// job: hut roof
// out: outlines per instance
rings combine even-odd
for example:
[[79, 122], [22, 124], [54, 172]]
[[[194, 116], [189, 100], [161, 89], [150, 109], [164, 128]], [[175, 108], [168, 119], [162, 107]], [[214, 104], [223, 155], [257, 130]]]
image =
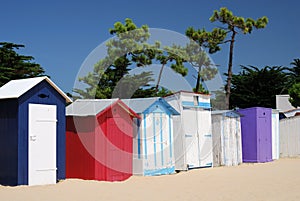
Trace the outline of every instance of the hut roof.
[[115, 104], [119, 104], [124, 110], [133, 116], [139, 118], [139, 117], [134, 111], [127, 107], [127, 105], [117, 98], [113, 99], [79, 99], [77, 100], [66, 108], [66, 116], [95, 116], [104, 111]]
[[179, 112], [172, 107], [169, 103], [162, 98], [160, 97], [153, 97], [151, 98], [144, 98], [126, 99], [122, 99], [123, 102], [128, 105], [128, 107], [132, 108], [136, 113], [142, 113], [152, 106], [154, 103], [158, 101], [163, 105], [174, 115], [179, 115]]
[[24, 79], [12, 80], [7, 83], [0, 88], [0, 99], [7, 99], [14, 98], [18, 98], [24, 94], [35, 86], [41, 82], [45, 80], [46, 81], [62, 96], [64, 97], [67, 103], [69, 103], [73, 101], [57, 86], [47, 77], [45, 76], [41, 77], [29, 78]]

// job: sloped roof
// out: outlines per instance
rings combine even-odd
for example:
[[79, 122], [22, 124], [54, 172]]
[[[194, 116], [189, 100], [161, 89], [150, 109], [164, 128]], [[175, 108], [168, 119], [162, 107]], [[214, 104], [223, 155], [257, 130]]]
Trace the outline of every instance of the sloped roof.
[[211, 96], [211, 94], [206, 94], [201, 92], [197, 92], [189, 91], [181, 90], [176, 92], [175, 92], [165, 96], [166, 97], [178, 94], [187, 93], [188, 94], [192, 94], [206, 96]]
[[159, 97], [154, 97], [150, 98], [142, 98], [126, 99], [122, 99], [122, 100], [128, 107], [132, 109], [137, 113], [142, 113], [150, 107], [157, 101], [158, 101], [164, 105], [171, 113], [175, 115], [179, 115], [178, 111], [173, 108], [170, 104], [166, 102], [163, 98]]
[[290, 96], [287, 94], [283, 94], [285, 95], [276, 95], [276, 110], [277, 108], [280, 112], [284, 112], [295, 109], [295, 107], [293, 107], [289, 101]]
[[214, 115], [221, 115], [229, 117], [241, 117], [245, 115], [243, 115], [237, 111], [233, 110], [214, 110], [216, 111], [212, 111], [211, 114]]
[[230, 112], [232, 110], [215, 110], [211, 111], [212, 116], [214, 114], [218, 115], [219, 114], [223, 114], [227, 112]]
[[127, 108], [127, 105], [117, 98], [113, 99], [79, 99], [70, 105], [66, 107], [66, 116], [95, 116], [102, 112], [104, 112], [106, 109], [114, 104], [118, 104], [131, 115], [136, 117], [139, 118], [139, 116], [133, 111], [129, 108]]
[[45, 76], [42, 77], [28, 78], [24, 79], [12, 80], [7, 83], [0, 88], [0, 99], [7, 99], [14, 98], [18, 98], [24, 94], [38, 84], [44, 80], [48, 82], [56, 91], [64, 97], [67, 103], [69, 103], [73, 101], [58, 87], [47, 77]]
[[286, 117], [290, 117], [294, 116], [298, 113], [300, 112], [300, 108], [295, 108], [297, 109], [294, 109], [282, 112]]
[[79, 99], [70, 105], [66, 107], [66, 115], [69, 116], [94, 116], [96, 115], [120, 99], [115, 98], [117, 99]]

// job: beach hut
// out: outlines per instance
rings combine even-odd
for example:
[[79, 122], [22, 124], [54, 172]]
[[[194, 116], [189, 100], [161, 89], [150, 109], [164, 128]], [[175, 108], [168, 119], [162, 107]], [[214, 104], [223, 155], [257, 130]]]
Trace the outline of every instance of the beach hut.
[[133, 161], [133, 173], [137, 175], [148, 175], [146, 176], [155, 175], [170, 174], [175, 172], [175, 163], [173, 141], [173, 128], [172, 115], [180, 115], [177, 111], [163, 99], [155, 97], [153, 98], [147, 98], [127, 99], [123, 100], [128, 106], [141, 116], [141, 119], [136, 119], [137, 130], [134, 136], [133, 150], [134, 154]]
[[278, 112], [283, 112], [292, 110], [297, 109], [293, 106], [292, 105], [289, 100], [290, 96], [287, 94], [282, 94], [280, 95], [276, 95], [276, 109], [280, 111]]
[[273, 109], [272, 110], [272, 159], [274, 160], [279, 159], [280, 153], [280, 146], [279, 139], [280, 141], [279, 128], [279, 110]]
[[180, 91], [165, 97], [165, 100], [174, 108], [181, 114], [173, 117], [174, 141], [175, 167], [176, 170], [187, 170], [192, 168], [207, 167], [211, 167], [213, 162], [212, 143], [211, 116], [210, 95], [203, 94], [184, 91]]
[[300, 116], [293, 116], [295, 117], [291, 117], [279, 120], [280, 136], [280, 157], [299, 157], [300, 155]]
[[31, 185], [54, 184], [58, 180], [65, 179], [65, 104], [71, 102], [71, 99], [67, 96], [47, 77], [32, 78], [16, 80], [12, 80], [0, 88], [0, 180], [0, 184], [7, 185]]
[[294, 109], [286, 111], [281, 112], [281, 113], [284, 117], [283, 118], [293, 117], [294, 116], [298, 116], [300, 113], [300, 108], [295, 108], [297, 109]]
[[241, 118], [242, 140], [243, 162], [265, 162], [272, 161], [272, 108], [255, 107], [251, 107], [253, 108], [240, 109], [237, 111], [243, 115]]
[[132, 174], [132, 151], [133, 147], [132, 143], [133, 139], [133, 118], [140, 118], [137, 114], [129, 108], [120, 99], [100, 99], [96, 100], [77, 100], [72, 104], [68, 106], [66, 111], [67, 119], [66, 146], [66, 178], [77, 178], [90, 180], [113, 181], [121, 181], [129, 178]]
[[213, 150], [213, 166], [233, 166], [238, 165], [242, 163], [242, 148], [241, 131], [240, 114], [235, 111], [224, 110], [220, 111], [212, 111], [212, 128]]
[[289, 100], [290, 96], [287, 94], [283, 94], [285, 95], [276, 95], [276, 108], [279, 112], [279, 119], [281, 119], [296, 116], [300, 114], [300, 107], [296, 108], [292, 106]]

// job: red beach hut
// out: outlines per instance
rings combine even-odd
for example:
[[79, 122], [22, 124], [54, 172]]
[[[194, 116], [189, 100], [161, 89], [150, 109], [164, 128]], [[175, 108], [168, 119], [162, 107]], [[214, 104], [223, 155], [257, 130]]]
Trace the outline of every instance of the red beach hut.
[[66, 112], [67, 120], [66, 127], [66, 178], [76, 178], [92, 180], [111, 181], [124, 181], [132, 175], [133, 123], [133, 117], [138, 118], [140, 117], [119, 99], [107, 99], [89, 100], [78, 100], [67, 107]]

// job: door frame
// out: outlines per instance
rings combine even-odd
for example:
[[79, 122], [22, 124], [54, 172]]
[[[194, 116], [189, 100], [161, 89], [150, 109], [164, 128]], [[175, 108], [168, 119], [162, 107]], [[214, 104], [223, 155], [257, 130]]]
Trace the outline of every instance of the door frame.
[[[52, 184], [56, 183], [57, 177], [57, 117], [57, 105], [38, 104], [34, 104], [30, 103], [28, 106], [28, 166], [28, 185], [37, 185]], [[36, 122], [40, 124], [46, 123], [55, 122], [55, 128], [53, 128], [53, 124], [50, 125], [48, 138], [52, 139], [53, 145], [47, 145], [48, 148], [51, 149], [50, 152], [52, 151], [55, 153], [51, 153], [52, 160], [51, 164], [46, 164], [47, 167], [38, 167], [44, 162], [41, 162], [41, 158], [39, 159], [37, 158], [36, 153], [37, 146], [44, 146], [41, 144], [31, 144], [34, 143], [41, 142], [47, 138], [43, 139], [38, 136], [43, 136], [36, 133], [47, 130], [47, 126], [38, 128]], [[46, 178], [43, 182], [43, 178], [38, 179], [34, 178], [37, 177], [37, 172], [41, 173], [45, 173]], [[39, 111], [47, 109], [50, 111], [48, 116], [43, 113]], [[38, 153], [41, 154], [47, 154], [47, 150], [45, 148], [44, 153]], [[39, 152], [43, 152], [43, 149], [37, 151]], [[41, 163], [39, 164], [35, 161], [37, 160]], [[35, 115], [37, 114], [41, 114], [41, 116]], [[53, 173], [54, 170], [54, 177], [52, 178]], [[38, 170], [37, 168], [42, 168]], [[38, 177], [43, 177], [42, 175]], [[39, 139], [42, 139], [40, 142]], [[44, 157], [47, 158], [47, 156]]]

